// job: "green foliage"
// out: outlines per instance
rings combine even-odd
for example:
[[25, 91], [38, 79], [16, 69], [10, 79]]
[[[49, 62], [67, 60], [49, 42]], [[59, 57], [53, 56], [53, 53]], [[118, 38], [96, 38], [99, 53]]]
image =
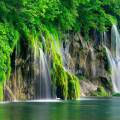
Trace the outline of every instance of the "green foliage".
[[120, 93], [115, 93], [111, 96], [117, 97], [120, 97]]
[[[10, 54], [12, 53], [13, 49], [14, 48], [17, 41], [19, 37], [18, 33], [14, 30], [14, 29], [13, 27], [6, 23], [0, 23], [0, 83], [2, 80], [6, 80], [7, 78], [8, 76], [9, 78], [10, 68]], [[7, 77], [6, 76], [7, 74]]]
[[56, 91], [57, 97], [63, 99], [67, 99], [68, 93], [68, 83], [66, 74], [63, 68], [61, 67], [63, 66], [57, 65], [55, 67], [56, 83], [56, 87], [57, 87]]
[[61, 0], [61, 4], [60, 8], [62, 12], [61, 13], [59, 16], [60, 20], [59, 18], [59, 23], [61, 24], [62, 30], [72, 30], [72, 29], [76, 22], [76, 19], [78, 15], [77, 7], [79, 6], [79, 0], [71, 0], [67, 1], [65, 0]]
[[104, 0], [106, 1], [102, 0], [101, 0], [102, 2], [102, 7], [105, 9], [106, 13], [111, 15], [117, 18], [118, 19], [118, 23], [119, 23], [120, 17], [120, 1], [118, 0]]
[[68, 86], [68, 99], [78, 99], [80, 96], [80, 86], [78, 85], [80, 85], [79, 81], [80, 82], [78, 78], [70, 73], [67, 72]]
[[112, 25], [110, 24], [117, 21], [116, 20], [117, 18], [119, 23], [120, 15], [120, 4], [119, 0], [70, 0], [69, 1], [63, 0], [34, 0], [36, 1], [30, 0], [19, 0], [15, 1], [9, 0], [5, 0], [0, 2], [0, 20], [3, 21], [7, 20], [8, 21], [14, 24], [20, 31], [24, 29], [22, 27], [25, 25], [31, 31], [32, 31], [40, 29], [40, 25], [43, 24], [49, 25], [50, 24], [57, 26], [58, 26], [63, 30], [65, 30], [80, 29], [86, 32], [87, 31], [92, 28], [102, 31], [106, 29], [106, 26]]
[[107, 97], [111, 95], [107, 92], [103, 86], [99, 86], [97, 90], [98, 91], [92, 94], [94, 96], [103, 97]]
[[0, 83], [0, 101], [4, 100], [3, 99], [3, 85], [4, 84]]
[[41, 29], [41, 25], [45, 24], [46, 25], [52, 25], [56, 26], [56, 28], [63, 30], [61, 31], [74, 30], [81, 30], [81, 32], [88, 33], [90, 29], [95, 29], [99, 31], [104, 31], [110, 26], [118, 20], [118, 24], [119, 23], [120, 15], [120, 4], [119, 0], [92, 0], [68, 0], [70, 1], [62, 0], [34, 0], [36, 1], [30, 0], [21, 0], [15, 1], [9, 0], [5, 0], [0, 2], [0, 21], [7, 21], [13, 24], [20, 33], [25, 33], [23, 34], [27, 35], [27, 33], [31, 33], [35, 34]]
[[100, 1], [102, 0], [95, 0], [97, 1], [91, 0], [90, 1], [86, 1], [86, 3], [84, 3], [84, 2], [80, 4], [78, 9], [79, 13], [78, 22], [79, 20], [79, 25], [81, 29], [84, 33], [88, 33], [90, 29], [96, 29], [98, 31], [104, 31], [108, 28], [106, 27], [112, 26], [110, 25], [114, 23], [112, 22], [116, 22], [115, 17], [110, 14], [107, 14], [109, 13], [105, 10], [107, 9], [104, 9], [103, 4], [106, 4], [103, 2]]

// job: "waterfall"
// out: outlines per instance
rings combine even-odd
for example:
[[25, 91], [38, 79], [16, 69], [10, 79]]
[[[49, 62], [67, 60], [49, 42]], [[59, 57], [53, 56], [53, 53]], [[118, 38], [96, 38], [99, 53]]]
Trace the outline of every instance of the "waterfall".
[[69, 52], [69, 48], [70, 44], [64, 41], [63, 40], [61, 47], [62, 45], [61, 50], [62, 56], [63, 64], [65, 68], [65, 69], [69, 70], [68, 65]]
[[91, 68], [92, 76], [95, 77], [96, 75], [96, 64], [95, 61], [96, 63], [96, 58], [95, 53], [93, 47], [90, 47], [91, 59]]
[[113, 91], [116, 93], [120, 93], [120, 36], [117, 28], [116, 25], [113, 25], [112, 29], [111, 30], [111, 51], [105, 46], [106, 51], [109, 62], [111, 66], [111, 76], [113, 87]]
[[40, 69], [40, 98], [47, 98], [48, 99], [49, 98], [50, 100], [51, 96], [51, 80], [48, 66], [45, 54], [44, 54], [42, 49], [40, 48], [39, 47], [40, 56], [39, 63], [40, 67], [39, 65]]
[[120, 35], [118, 30], [116, 26], [114, 24], [111, 30], [111, 47], [112, 53], [114, 58], [118, 61], [120, 60]]
[[75, 73], [75, 66], [71, 57], [70, 52], [70, 42], [68, 41], [63, 41], [61, 44], [61, 52], [62, 58], [64, 69], [65, 70], [72, 73]]
[[36, 93], [36, 98], [39, 99], [51, 99], [51, 79], [48, 65], [47, 61], [46, 56], [41, 48], [38, 47], [37, 43], [35, 44], [34, 57], [34, 69], [35, 69], [34, 73], [35, 71], [34, 76], [34, 81], [36, 81], [36, 89], [35, 87], [36, 91], [35, 89]]
[[109, 44], [109, 40], [106, 32], [104, 32], [103, 35], [103, 42], [105, 46], [108, 46]]
[[110, 51], [107, 47], [105, 47], [108, 59], [111, 66], [111, 77], [113, 86], [113, 90], [115, 93], [119, 93], [120, 91], [120, 86], [119, 81], [120, 83], [119, 78], [120, 80], [120, 73], [119, 75], [120, 71], [120, 67], [116, 62], [113, 57]]

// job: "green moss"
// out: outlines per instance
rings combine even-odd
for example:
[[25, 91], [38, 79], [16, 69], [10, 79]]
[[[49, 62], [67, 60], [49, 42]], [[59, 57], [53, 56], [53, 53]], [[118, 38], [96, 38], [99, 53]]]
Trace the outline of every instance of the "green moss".
[[56, 88], [57, 97], [63, 99], [67, 99], [68, 93], [68, 85], [67, 76], [63, 68], [61, 67], [63, 66], [57, 65], [56, 66], [55, 74], [56, 76], [56, 84], [57, 90]]
[[80, 77], [79, 75], [79, 80], [86, 80], [87, 79], [86, 76], [81, 75]]
[[94, 96], [102, 97], [106, 97], [110, 96], [110, 93], [106, 91], [104, 87], [103, 86], [99, 86], [97, 90], [97, 91], [92, 94]]
[[80, 96], [80, 84], [78, 78], [73, 75], [70, 73], [64, 70], [63, 66], [58, 64], [56, 64], [53, 69], [54, 69], [52, 80], [56, 80], [56, 93], [58, 98], [65, 99], [78, 99]]
[[68, 85], [68, 99], [78, 99], [80, 96], [80, 87], [79, 83], [80, 85], [78, 78], [73, 75], [72, 74], [67, 72], [66, 75], [67, 73]]
[[3, 101], [3, 85], [4, 84], [0, 83], [0, 101]]
[[120, 93], [115, 93], [111, 96], [117, 97], [120, 97]]

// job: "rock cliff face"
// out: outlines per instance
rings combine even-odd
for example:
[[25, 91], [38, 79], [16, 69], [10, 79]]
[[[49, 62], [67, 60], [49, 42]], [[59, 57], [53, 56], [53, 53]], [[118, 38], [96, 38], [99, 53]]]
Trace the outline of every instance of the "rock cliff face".
[[[17, 44], [15, 49], [14, 50], [13, 54], [11, 56], [11, 70], [12, 68], [11, 73], [10, 80], [7, 80], [7, 81], [4, 92], [5, 92], [5, 100], [18, 100], [33, 99], [35, 96], [35, 83], [36, 81], [34, 79], [34, 55], [32, 49], [29, 48], [28, 44], [25, 40], [21, 40], [21, 41], [22, 42]], [[37, 77], [37, 74], [36, 75]]]
[[[107, 95], [109, 96], [112, 92], [112, 87], [110, 75], [110, 68], [107, 57], [106, 52], [103, 45], [102, 44], [102, 38], [103, 37], [92, 34], [95, 36], [92, 36], [90, 41], [85, 41], [83, 37], [79, 34], [78, 33], [76, 34], [67, 35], [66, 41], [63, 42], [62, 52], [64, 64], [65, 68], [76, 75], [80, 80], [81, 92], [81, 96], [91, 96], [93, 95], [102, 96], [103, 93], [100, 92], [104, 92], [104, 95], [107, 96]], [[106, 91], [106, 95], [105, 93]]]
[[[55, 69], [55, 75], [60, 74], [65, 77], [60, 79], [68, 79], [72, 84], [70, 85], [74, 85], [73, 84], [71, 80], [75, 78], [70, 75], [70, 74], [74, 75], [78, 77], [81, 88], [80, 92], [82, 97], [83, 96], [107, 96], [111, 95], [112, 91], [112, 87], [110, 75], [110, 69], [105, 49], [103, 45], [102, 44], [102, 37], [99, 36], [101, 35], [96, 34], [92, 34], [91, 40], [87, 41], [86, 42], [80, 33], [68, 33], [70, 34], [65, 34], [64, 40], [61, 44], [61, 55], [63, 56], [58, 56], [62, 58], [64, 67], [62, 69], [61, 63], [59, 60], [54, 63], [52, 56], [53, 53], [49, 51], [48, 59], [48, 63], [49, 67], [53, 66], [54, 68], [54, 64], [61, 68], [61, 70], [57, 70], [57, 66]], [[21, 40], [21, 42], [19, 46], [14, 50], [14, 52], [11, 57], [11, 66], [12, 70], [10, 80], [8, 80], [4, 90], [5, 94], [5, 100], [17, 100], [15, 99], [22, 100], [35, 99], [39, 98], [37, 97], [39, 87], [38, 86], [39, 82], [36, 78], [40, 79], [39, 78], [39, 72], [40, 72], [38, 68], [35, 64], [35, 56], [34, 50], [29, 47], [28, 43], [23, 40]], [[60, 91], [56, 93], [60, 98], [63, 94], [67, 95], [67, 93], [64, 93], [64, 89], [63, 91], [60, 96]], [[57, 83], [52, 83], [53, 88], [51, 89], [57, 89], [58, 90], [57, 86], [53, 85]], [[58, 76], [55, 78], [52, 74], [52, 79], [59, 79], [60, 77]], [[52, 43], [49, 42], [49, 48], [47, 49], [51, 49], [50, 47]], [[37, 57], [36, 62], [39, 62], [39, 57], [38, 59]], [[56, 56], [54, 51], [54, 56], [57, 61]], [[68, 98], [72, 98], [72, 93]], [[57, 71], [61, 71], [62, 70], [62, 73], [58, 73]], [[62, 90], [63, 88], [61, 86], [60, 90]], [[70, 87], [69, 84], [71, 83], [68, 83], [68, 87]], [[66, 77], [66, 73], [69, 75]], [[55, 90], [54, 92], [54, 97], [55, 97]], [[66, 72], [68, 71], [69, 73], [69, 74]], [[65, 96], [61, 97], [64, 98]], [[54, 81], [56, 80], [51, 80]]]

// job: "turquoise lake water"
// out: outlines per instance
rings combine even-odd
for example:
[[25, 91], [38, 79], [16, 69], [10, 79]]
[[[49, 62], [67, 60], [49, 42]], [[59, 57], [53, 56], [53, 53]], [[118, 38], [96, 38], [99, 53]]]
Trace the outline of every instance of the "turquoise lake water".
[[0, 120], [120, 120], [120, 98], [81, 98], [81, 100], [73, 101], [51, 101], [41, 102], [39, 101], [25, 102], [1, 103], [0, 104]]

